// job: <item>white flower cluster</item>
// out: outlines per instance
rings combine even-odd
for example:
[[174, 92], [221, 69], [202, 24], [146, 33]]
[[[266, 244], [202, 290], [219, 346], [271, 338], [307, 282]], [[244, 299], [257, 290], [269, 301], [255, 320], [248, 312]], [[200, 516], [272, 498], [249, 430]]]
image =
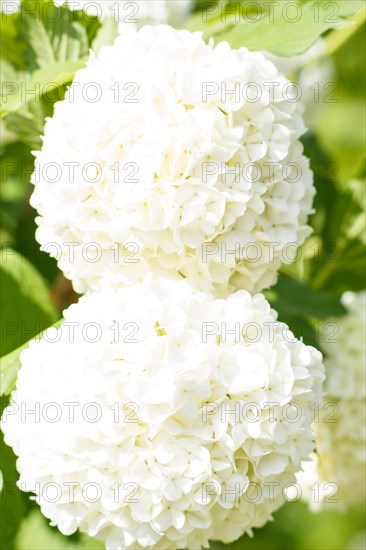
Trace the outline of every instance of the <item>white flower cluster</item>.
[[[77, 529], [103, 541], [108, 549], [137, 548], [202, 548], [210, 539], [231, 542], [254, 527], [261, 527], [284, 501], [282, 491], [285, 484], [293, 482], [301, 462], [313, 450], [312, 414], [307, 404], [320, 397], [323, 368], [320, 352], [291, 337], [291, 342], [285, 340], [275, 314], [263, 296], [240, 291], [225, 300], [194, 291], [185, 281], [154, 281], [150, 277], [140, 285], [83, 297], [65, 312], [65, 323], [73, 328], [73, 339], [63, 325], [59, 336], [32, 342], [21, 355], [22, 365], [11, 403], [5, 411], [2, 424], [6, 441], [19, 457], [20, 484], [23, 489], [35, 492], [43, 514], [67, 536]], [[232, 326], [236, 321], [261, 327], [261, 337], [252, 344], [244, 337], [238, 341], [228, 335], [216, 334], [204, 342], [201, 326], [208, 322]], [[99, 337], [81, 338], [81, 327], [91, 323], [100, 329]], [[139, 329], [127, 336], [122, 330], [131, 323]], [[247, 407], [238, 417], [232, 413], [237, 404]], [[122, 331], [115, 339], [117, 324]]]
[[[97, 16], [101, 19], [112, 17], [116, 22], [140, 25], [150, 23], [164, 23], [179, 24], [187, 17], [192, 7], [192, 0], [96, 0], [68, 0], [68, 4], [71, 9], [84, 10], [90, 15]], [[66, 0], [56, 0], [55, 4], [62, 4]]]
[[[124, 30], [113, 45], [102, 48], [97, 55], [91, 54], [87, 68], [78, 72], [64, 100], [56, 104], [54, 116], [46, 122], [42, 151], [37, 153], [32, 204], [39, 212], [37, 239], [55, 257], [77, 292], [83, 293], [142, 281], [147, 273], [165, 277], [186, 278], [197, 288], [225, 295], [241, 287], [255, 293], [274, 283], [281, 263], [292, 261], [294, 246], [302, 244], [310, 232], [307, 222], [314, 194], [313, 177], [299, 139], [304, 132], [300, 105], [290, 96], [289, 83], [263, 55], [244, 49], [232, 50], [226, 42], [213, 47], [202, 40], [200, 34], [159, 25]], [[98, 243], [92, 265], [84, 251], [91, 243]], [[286, 252], [290, 243], [292, 254]]]
[[[360, 503], [365, 500], [366, 444], [366, 347], [365, 343], [366, 323], [366, 292], [354, 293], [346, 292], [341, 300], [349, 312], [343, 318], [329, 319], [330, 323], [336, 328], [335, 341], [329, 342], [329, 329], [324, 337], [322, 346], [325, 354], [326, 378], [325, 386], [326, 396], [321, 412], [320, 422], [315, 424], [317, 454], [314, 459], [315, 465], [305, 467], [305, 473], [299, 477], [303, 486], [310, 487], [316, 482], [320, 484], [321, 498], [314, 502], [314, 495], [306, 491], [310, 506], [315, 509], [321, 509], [333, 503], [340, 507]], [[336, 492], [331, 499], [324, 496], [327, 483], [335, 484]]]

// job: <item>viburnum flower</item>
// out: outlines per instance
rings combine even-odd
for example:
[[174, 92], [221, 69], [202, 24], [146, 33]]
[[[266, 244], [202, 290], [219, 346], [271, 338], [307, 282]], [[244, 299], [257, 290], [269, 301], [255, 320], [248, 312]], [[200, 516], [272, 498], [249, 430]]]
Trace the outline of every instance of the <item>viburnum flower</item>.
[[230, 542], [264, 524], [284, 501], [283, 488], [294, 481], [301, 462], [313, 450], [312, 413], [308, 405], [320, 397], [323, 374], [321, 353], [297, 340], [285, 325], [276, 321], [276, 314], [262, 295], [251, 296], [247, 291], [239, 291], [225, 300], [197, 292], [185, 281], [156, 281], [149, 276], [142, 284], [85, 296], [65, 311], [63, 326], [55, 332], [48, 331], [40, 341], [32, 341], [22, 355], [16, 389], [1, 421], [6, 441], [18, 455], [19, 485], [23, 490], [33, 491], [44, 515], [67, 536], [78, 530], [103, 541], [109, 550], [143, 547], [165, 549], [206, 547], [210, 539]]
[[59, 266], [80, 293], [142, 281], [147, 273], [165, 277], [186, 278], [199, 289], [226, 294], [243, 287], [251, 292], [259, 291], [275, 282], [278, 269], [283, 262], [290, 263], [296, 255], [296, 249], [311, 232], [307, 224], [314, 194], [313, 177], [299, 139], [304, 131], [300, 105], [294, 99], [290, 84], [264, 56], [246, 49], [232, 50], [228, 44], [207, 45], [199, 34], [159, 25], [124, 30], [112, 46], [103, 47], [97, 55], [92, 53], [86, 68], [78, 72], [64, 100], [56, 104], [54, 116], [46, 122], [42, 151], [37, 152], [31, 203], [39, 212], [37, 238], [43, 248], [58, 259]]
[[365, 369], [366, 361], [366, 348], [364, 339], [366, 330], [366, 292], [355, 293], [347, 292], [342, 296], [342, 302], [349, 312], [342, 318], [330, 319], [325, 323], [321, 343], [325, 354], [326, 378], [325, 386], [326, 396], [321, 408], [319, 421], [313, 425], [317, 435], [316, 452], [312, 464], [305, 464], [305, 472], [299, 475], [299, 480], [304, 490], [304, 494], [313, 510], [335, 506], [343, 508], [349, 505], [361, 503], [365, 500], [366, 442], [366, 413], [365, 409], [366, 383]]
[[[192, 7], [192, 0], [133, 0], [135, 1], [127, 0], [68, 0], [68, 4], [71, 9], [84, 9], [89, 15], [93, 15], [103, 19], [111, 16], [117, 23], [135, 24], [140, 25], [148, 23], [164, 23], [179, 24], [187, 17]], [[56, 0], [56, 4], [63, 4], [65, 0]]]

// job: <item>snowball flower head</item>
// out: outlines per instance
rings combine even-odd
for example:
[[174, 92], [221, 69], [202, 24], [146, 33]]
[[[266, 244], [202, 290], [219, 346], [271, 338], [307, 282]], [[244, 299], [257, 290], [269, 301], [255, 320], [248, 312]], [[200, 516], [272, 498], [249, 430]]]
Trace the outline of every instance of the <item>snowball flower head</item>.
[[[78, 10], [83, 9], [90, 15], [96, 16], [102, 20], [108, 17], [112, 17], [117, 23], [125, 24], [140, 25], [148, 23], [166, 23], [179, 24], [188, 16], [193, 4], [192, 0], [133, 0], [101, 0], [97, 1], [91, 0], [68, 0], [69, 8]], [[62, 4], [66, 0], [56, 0], [56, 4]]]
[[[283, 502], [283, 485], [294, 481], [294, 473], [313, 449], [312, 416], [308, 403], [319, 398], [323, 373], [321, 353], [294, 338], [285, 325], [276, 322], [276, 315], [263, 296], [240, 291], [225, 300], [195, 291], [184, 281], [157, 281], [152, 279], [128, 288], [85, 296], [65, 312], [65, 322], [58, 334], [30, 345], [22, 354], [16, 390], [2, 420], [6, 441], [19, 457], [20, 487], [33, 491], [44, 515], [67, 536], [77, 529], [102, 540], [109, 549], [153, 547], [164, 549], [207, 547], [209, 539], [229, 542], [265, 523]], [[24, 408], [39, 407], [39, 415], [24, 415]], [[239, 331], [229, 332], [237, 323]]]
[[158, 25], [142, 27], [139, 31], [129, 28], [118, 36], [113, 46], [103, 47], [98, 55], [91, 54], [87, 68], [78, 72], [65, 100], [56, 104], [54, 118], [47, 120], [42, 151], [37, 153], [32, 204], [39, 212], [37, 238], [46, 250], [58, 258], [60, 267], [73, 282], [76, 291], [82, 293], [139, 282], [150, 272], [157, 276], [187, 278], [199, 289], [228, 293], [240, 287], [254, 293], [274, 283], [279, 265], [294, 258], [294, 243], [301, 244], [310, 231], [306, 224], [314, 192], [311, 172], [299, 138], [304, 130], [298, 103], [284, 98], [289, 83], [263, 55], [244, 49], [232, 50], [226, 42], [214, 47], [204, 43], [200, 34]]
[[[366, 384], [365, 368], [366, 360], [365, 334], [366, 330], [366, 292], [355, 293], [347, 292], [342, 296], [342, 301], [348, 312], [343, 318], [330, 319], [325, 323], [322, 338], [322, 347], [325, 354], [326, 378], [325, 388], [326, 397], [321, 408], [319, 421], [314, 424], [317, 437], [317, 451], [313, 466], [305, 466], [305, 473], [301, 474], [300, 479], [311, 508], [320, 509], [335, 506], [343, 508], [349, 505], [361, 503], [365, 500], [366, 438], [365, 428], [366, 422], [365, 406]], [[317, 481], [320, 492], [319, 499], [314, 499], [314, 493], [308, 490]]]

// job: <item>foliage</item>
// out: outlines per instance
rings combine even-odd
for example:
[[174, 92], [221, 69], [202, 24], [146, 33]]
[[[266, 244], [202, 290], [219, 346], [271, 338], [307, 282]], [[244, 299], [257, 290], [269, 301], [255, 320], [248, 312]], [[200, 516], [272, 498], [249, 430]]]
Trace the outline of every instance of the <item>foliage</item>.
[[331, 29], [340, 28], [348, 24], [344, 17], [364, 7], [364, 2], [360, 1], [316, 2], [309, 0], [281, 4], [262, 1], [258, 2], [236, 2], [231, 0], [227, 2], [218, 2], [215, 7], [211, 1], [202, 5], [200, 10], [196, 12], [187, 26], [192, 30], [202, 30], [205, 38], [213, 37], [218, 41], [227, 40], [235, 49], [243, 45], [252, 50], [266, 50], [278, 55], [289, 56], [304, 53], [322, 34]]

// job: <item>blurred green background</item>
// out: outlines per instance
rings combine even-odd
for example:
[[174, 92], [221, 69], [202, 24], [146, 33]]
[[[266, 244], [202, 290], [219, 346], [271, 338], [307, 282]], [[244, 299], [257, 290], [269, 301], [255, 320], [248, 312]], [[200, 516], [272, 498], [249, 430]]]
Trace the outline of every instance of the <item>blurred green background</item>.
[[[359, 291], [365, 287], [365, 9], [365, 2], [330, 2], [338, 7], [338, 14], [353, 19], [353, 24], [338, 29], [290, 27], [282, 35], [284, 21], [275, 21], [268, 36], [259, 26], [256, 32], [248, 24], [219, 27], [214, 20], [204, 26], [200, 15], [201, 1], [197, 2], [196, 12], [187, 23], [188, 28], [202, 28], [207, 36], [228, 39], [232, 44], [253, 47], [262, 37], [270, 53], [298, 53], [297, 35], [308, 32], [310, 44], [322, 35], [321, 40], [311, 53], [292, 58], [283, 57], [276, 61], [287, 76], [300, 83], [304, 93], [305, 119], [309, 129], [303, 139], [306, 154], [311, 158], [317, 190], [315, 212], [310, 221], [314, 232], [302, 248], [300, 260], [282, 269], [278, 284], [265, 293], [278, 312], [280, 320], [288, 323], [296, 335], [309, 344], [320, 346], [316, 328], [327, 317], [344, 313], [339, 298], [345, 290]], [[1, 121], [1, 229], [2, 259], [0, 273], [2, 300], [2, 357], [12, 351], [61, 317], [62, 310], [77, 299], [69, 282], [65, 280], [54, 261], [40, 251], [35, 239], [35, 213], [28, 203], [32, 189], [29, 181], [33, 164], [32, 151], [39, 149], [45, 117], [52, 115], [54, 101], [61, 98], [76, 68], [82, 65], [89, 49], [97, 38], [98, 45], [113, 41], [113, 31], [103, 28], [96, 18], [86, 18], [78, 11], [76, 21], [71, 26], [62, 10], [62, 25], [27, 18], [26, 24], [18, 14], [1, 18], [1, 64], [3, 81], [18, 83], [38, 77], [50, 81], [58, 75], [56, 63], [66, 61], [69, 73], [57, 80], [59, 87], [46, 96], [28, 98], [28, 102], [15, 104], [3, 95], [3, 117]], [[287, 503], [274, 517], [274, 521], [255, 531], [254, 538], [245, 537], [231, 545], [212, 544], [213, 549], [260, 550], [356, 550], [365, 548], [365, 507], [359, 507], [342, 512], [336, 511], [309, 512], [305, 503]], [[98, 543], [81, 536], [64, 537], [43, 518], [34, 502], [16, 488], [17, 474], [13, 452], [1, 442], [0, 469], [3, 473], [4, 485], [1, 497], [1, 548], [5, 550], [49, 550], [102, 548]], [[65, 59], [60, 59], [55, 48], [51, 59], [45, 55], [44, 35], [54, 48], [53, 37], [72, 35], [74, 40]], [[249, 14], [254, 2], [241, 2], [240, 7], [247, 6]], [[35, 1], [30, 0], [21, 10], [31, 10]], [[37, 37], [40, 24], [44, 33], [42, 41]], [[314, 85], [318, 81], [319, 98], [315, 96]], [[1, 406], [5, 406], [9, 397], [2, 396]], [[18, 253], [7, 258], [8, 248]], [[300, 6], [308, 5], [307, 0], [297, 0]], [[267, 2], [257, 0], [265, 11]]]

